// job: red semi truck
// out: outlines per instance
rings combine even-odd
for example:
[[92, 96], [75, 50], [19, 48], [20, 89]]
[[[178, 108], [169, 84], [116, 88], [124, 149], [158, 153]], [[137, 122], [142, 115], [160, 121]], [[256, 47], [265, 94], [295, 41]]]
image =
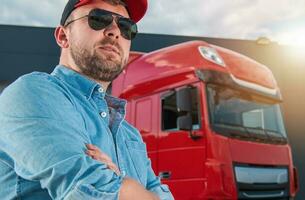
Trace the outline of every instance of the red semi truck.
[[147, 146], [148, 153], [154, 170], [164, 183], [168, 184], [176, 200], [205, 199], [269, 199], [286, 200], [294, 198], [298, 189], [297, 173], [292, 160], [291, 148], [288, 143], [280, 108], [282, 98], [278, 87], [271, 71], [266, 67], [238, 53], [200, 41], [193, 41], [169, 47], [145, 54], [136, 52], [131, 53], [129, 64], [122, 74], [112, 84], [112, 94], [128, 100], [126, 119], [139, 129]]

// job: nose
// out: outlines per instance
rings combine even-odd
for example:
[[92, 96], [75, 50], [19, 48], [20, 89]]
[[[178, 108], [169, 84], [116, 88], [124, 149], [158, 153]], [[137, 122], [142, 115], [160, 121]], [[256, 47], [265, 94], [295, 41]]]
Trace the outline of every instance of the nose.
[[116, 22], [115, 21], [114, 19], [113, 21], [110, 25], [105, 28], [104, 33], [105, 36], [115, 39], [119, 39], [119, 38], [121, 34], [120, 35], [120, 30]]

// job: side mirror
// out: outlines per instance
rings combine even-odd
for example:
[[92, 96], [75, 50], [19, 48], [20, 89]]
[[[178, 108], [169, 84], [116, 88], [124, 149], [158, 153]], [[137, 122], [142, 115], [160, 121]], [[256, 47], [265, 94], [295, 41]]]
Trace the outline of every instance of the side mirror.
[[177, 98], [177, 109], [179, 113], [191, 113], [192, 109], [192, 101], [191, 88], [187, 87], [181, 89], [176, 92]]
[[181, 89], [176, 92], [177, 99], [176, 100], [177, 108], [179, 117], [177, 119], [177, 124], [179, 129], [182, 130], [187, 130], [191, 131], [192, 129], [192, 99], [191, 88], [187, 87]]
[[191, 131], [192, 129], [192, 118], [189, 112], [187, 115], [179, 116], [177, 119], [177, 125], [179, 130], [184, 130]]
[[192, 138], [194, 140], [200, 139], [202, 137], [201, 135], [197, 135], [193, 133], [192, 128], [193, 128], [192, 121], [192, 117], [190, 113], [187, 114], [182, 116], [179, 116], [177, 119], [177, 125], [180, 131], [181, 130], [185, 130], [190, 132], [189, 134], [190, 138]]
[[188, 87], [180, 89], [176, 92], [177, 98], [176, 102], [177, 104], [177, 108], [179, 117], [177, 119], [177, 125], [179, 130], [185, 130], [190, 132], [190, 136], [194, 141], [202, 137], [199, 135], [195, 135], [193, 132], [192, 107], [193, 102], [192, 97], [192, 91], [191, 93], [192, 88]]

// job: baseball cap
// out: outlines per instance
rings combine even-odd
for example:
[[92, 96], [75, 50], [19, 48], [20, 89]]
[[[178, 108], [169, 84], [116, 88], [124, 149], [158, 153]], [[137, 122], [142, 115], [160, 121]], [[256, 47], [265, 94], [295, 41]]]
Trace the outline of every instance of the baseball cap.
[[[123, 0], [123, 2], [127, 5], [127, 9], [131, 19], [135, 22], [136, 22], [140, 21], [145, 14], [147, 9], [147, 0]], [[75, 9], [84, 5], [90, 4], [93, 1], [91, 0], [69, 0], [64, 9], [60, 23], [62, 25], [64, 25], [67, 19], [72, 12]]]

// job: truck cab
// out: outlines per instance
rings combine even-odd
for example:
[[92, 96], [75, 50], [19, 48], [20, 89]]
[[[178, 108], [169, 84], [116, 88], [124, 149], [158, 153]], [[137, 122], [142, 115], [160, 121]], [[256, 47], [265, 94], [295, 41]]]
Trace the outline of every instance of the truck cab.
[[265, 66], [245, 56], [229, 50], [200, 41], [191, 41], [148, 53], [131, 52], [129, 63], [122, 74], [112, 84], [112, 94], [128, 100], [126, 119], [139, 130], [147, 146], [148, 154], [152, 162], [152, 167], [163, 183], [168, 184], [176, 200], [203, 199], [291, 199], [295, 196], [298, 189], [297, 173], [292, 160], [292, 156], [286, 133], [280, 106], [282, 99], [280, 91], [271, 71]]

